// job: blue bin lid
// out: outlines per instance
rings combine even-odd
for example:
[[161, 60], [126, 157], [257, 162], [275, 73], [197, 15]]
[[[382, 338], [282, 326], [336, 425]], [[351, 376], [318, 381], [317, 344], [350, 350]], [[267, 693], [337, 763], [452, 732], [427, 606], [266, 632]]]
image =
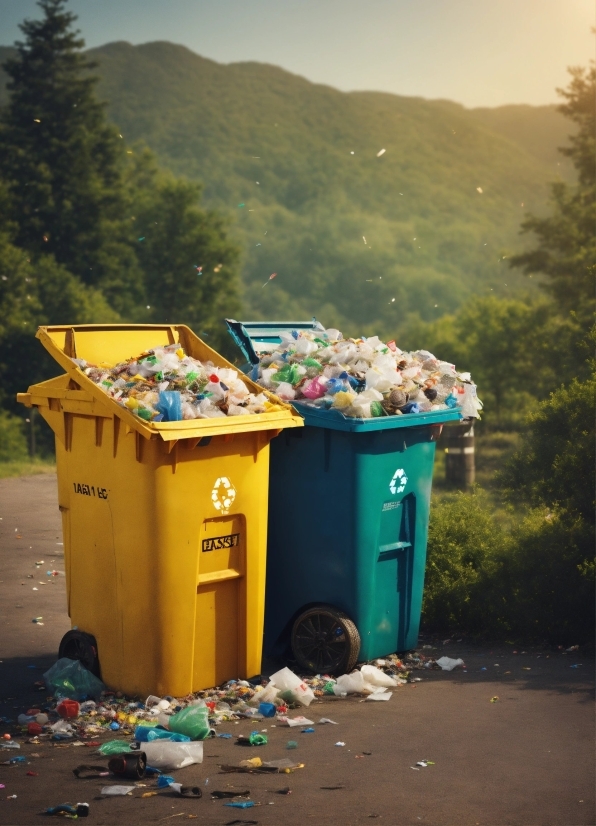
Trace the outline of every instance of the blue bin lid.
[[[459, 409], [454, 409], [386, 416], [367, 419], [344, 416], [339, 410], [317, 408], [302, 401], [291, 401], [292, 406], [303, 416], [306, 425], [350, 432], [369, 432], [390, 429], [427, 426], [462, 420]], [[312, 321], [263, 322], [240, 322], [233, 319], [225, 319], [230, 334], [249, 362], [248, 368], [259, 364], [259, 353], [267, 351], [274, 345], [281, 343], [280, 333], [284, 331], [298, 330], [311, 330], [323, 332], [325, 328], [313, 317]], [[253, 380], [258, 381], [257, 377], [252, 373]]]
[[280, 332], [296, 330], [309, 330], [322, 332], [326, 329], [314, 318], [310, 321], [275, 321], [271, 322], [259, 321], [248, 321], [240, 322], [230, 318], [225, 320], [230, 334], [245, 356], [252, 365], [259, 364], [259, 353], [267, 351], [271, 345], [281, 344]]

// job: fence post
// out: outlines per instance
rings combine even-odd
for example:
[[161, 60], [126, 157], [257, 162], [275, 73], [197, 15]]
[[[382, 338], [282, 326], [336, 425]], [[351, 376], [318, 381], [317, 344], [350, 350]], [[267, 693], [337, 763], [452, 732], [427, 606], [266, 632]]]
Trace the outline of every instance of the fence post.
[[448, 484], [464, 489], [473, 485], [475, 481], [475, 452], [473, 420], [458, 424], [445, 426], [441, 440], [445, 451], [445, 477]]

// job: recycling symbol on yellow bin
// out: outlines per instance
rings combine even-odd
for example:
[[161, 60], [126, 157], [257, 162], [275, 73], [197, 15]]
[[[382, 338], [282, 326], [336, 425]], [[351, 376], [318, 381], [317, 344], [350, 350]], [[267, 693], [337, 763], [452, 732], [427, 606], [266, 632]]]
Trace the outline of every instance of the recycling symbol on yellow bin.
[[227, 514], [236, 497], [236, 491], [233, 485], [226, 476], [217, 478], [212, 491], [211, 496], [214, 508], [223, 514]]
[[408, 481], [408, 479], [405, 473], [404, 469], [398, 469], [394, 474], [390, 483], [389, 487], [392, 494], [401, 493], [403, 492]]

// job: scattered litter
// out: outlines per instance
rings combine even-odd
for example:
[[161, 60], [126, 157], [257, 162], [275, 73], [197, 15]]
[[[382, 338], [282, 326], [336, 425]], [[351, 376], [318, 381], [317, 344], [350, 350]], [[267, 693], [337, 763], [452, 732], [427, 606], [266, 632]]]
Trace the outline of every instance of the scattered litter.
[[451, 671], [458, 666], [463, 666], [464, 662], [461, 658], [455, 659], [444, 656], [436, 660], [437, 665], [439, 665], [442, 670]]
[[89, 813], [89, 803], [78, 803], [75, 805], [65, 803], [46, 809], [46, 814], [51, 815], [64, 815], [72, 817], [87, 817]]
[[281, 698], [289, 702], [297, 702], [305, 706], [309, 706], [315, 696], [311, 688], [287, 667], [271, 675], [270, 681], [279, 689]]
[[499, 697], [495, 695], [490, 700], [491, 703], [494, 703], [499, 702]]
[[80, 699], [90, 696], [97, 700], [106, 688], [100, 680], [82, 665], [80, 661], [67, 658], [60, 658], [43, 676], [47, 687], [57, 698], [76, 698]]
[[342, 747], [346, 745], [345, 742], [341, 741], [339, 741], [335, 743], [335, 746]]
[[314, 721], [310, 720], [303, 716], [299, 716], [294, 718], [282, 717], [278, 718], [280, 722], [287, 724], [290, 727], [298, 727], [312, 725], [314, 724]]
[[338, 723], [328, 718], [322, 718], [317, 722], [320, 724], [329, 724], [338, 725]]
[[102, 788], [100, 794], [104, 796], [124, 796], [129, 794], [135, 790], [136, 786], [128, 786], [115, 785], [111, 786], [107, 786]]
[[242, 809], [246, 809], [254, 807], [256, 804], [252, 801], [233, 801], [224, 804], [224, 806]]
[[236, 791], [222, 791], [214, 790], [210, 792], [212, 799], [231, 799], [237, 797], [250, 797], [250, 790]]

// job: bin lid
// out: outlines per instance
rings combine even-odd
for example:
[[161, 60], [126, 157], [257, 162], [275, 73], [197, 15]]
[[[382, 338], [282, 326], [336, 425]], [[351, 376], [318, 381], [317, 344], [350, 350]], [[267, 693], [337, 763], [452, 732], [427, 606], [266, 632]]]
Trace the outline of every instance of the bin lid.
[[225, 319], [230, 334], [252, 366], [259, 363], [259, 353], [267, 351], [271, 345], [276, 345], [281, 343], [280, 333], [284, 331], [298, 330], [311, 330], [324, 332], [325, 328], [313, 317], [311, 321], [238, 321], [231, 319]]
[[52, 356], [64, 369], [70, 381], [65, 384], [60, 378], [33, 385], [26, 394], [19, 394], [18, 400], [27, 405], [47, 405], [50, 398], [60, 399], [64, 410], [68, 406], [81, 414], [95, 415], [100, 411], [120, 418], [131, 428], [148, 438], [159, 436], [166, 441], [262, 430], [278, 430], [288, 427], [303, 426], [303, 420], [290, 405], [256, 384], [247, 375], [242, 378], [255, 395], [264, 392], [276, 406], [274, 410], [259, 414], [153, 423], [141, 419], [109, 396], [89, 378], [72, 359], [78, 358], [96, 364], [111, 366], [155, 347], [177, 343], [192, 357], [204, 361], [211, 361], [218, 366], [238, 369], [200, 339], [186, 325], [62, 325], [38, 328], [37, 337]]
[[[303, 401], [292, 401], [293, 406], [304, 418], [306, 425], [350, 432], [368, 432], [407, 427], [426, 426], [462, 420], [462, 416], [458, 408], [412, 414], [385, 416], [367, 419], [346, 416], [337, 410], [329, 410], [316, 407]], [[299, 330], [314, 330], [323, 332], [325, 328], [314, 318], [309, 322], [259, 322], [237, 321], [233, 319], [225, 319], [231, 336], [249, 361], [249, 365], [244, 366], [245, 372], [259, 363], [259, 354], [268, 350], [272, 345], [281, 343], [280, 333], [284, 331]], [[257, 380], [256, 369], [249, 372], [252, 379]]]

